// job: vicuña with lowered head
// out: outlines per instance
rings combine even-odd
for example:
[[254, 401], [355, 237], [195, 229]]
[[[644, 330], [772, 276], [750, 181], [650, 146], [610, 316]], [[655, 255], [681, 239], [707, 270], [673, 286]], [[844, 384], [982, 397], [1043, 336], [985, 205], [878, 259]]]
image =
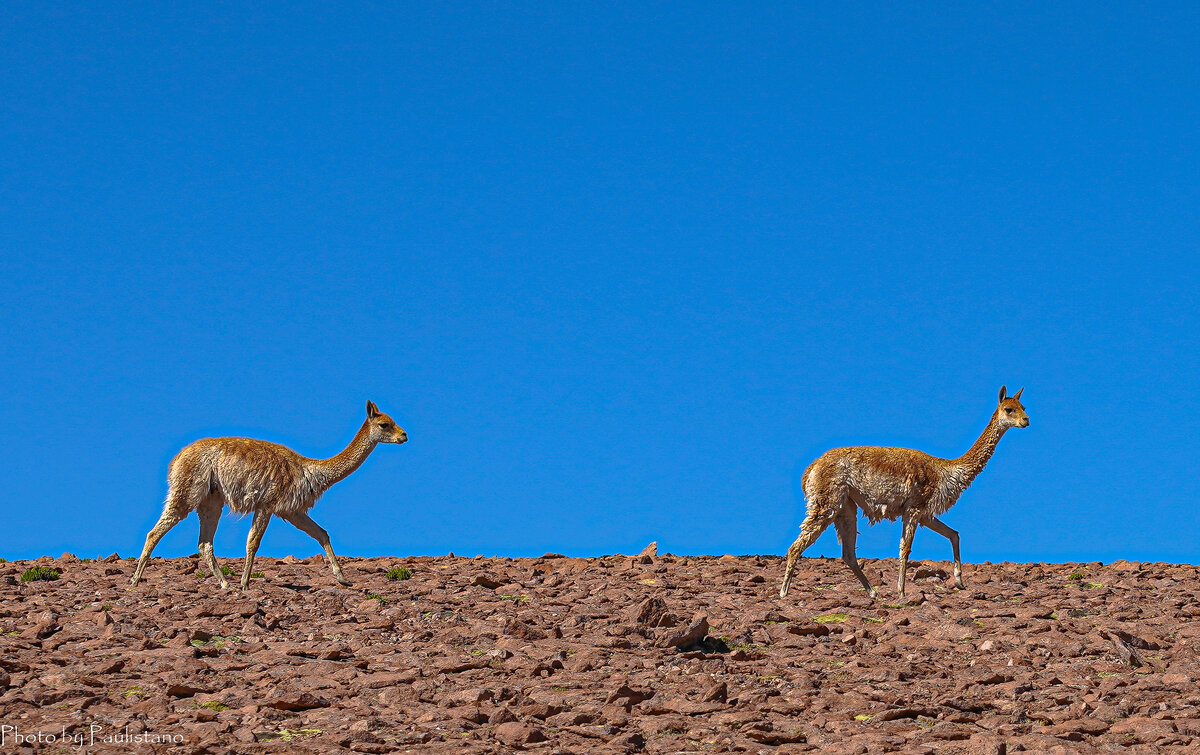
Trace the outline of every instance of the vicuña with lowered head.
[[200, 521], [199, 552], [225, 590], [230, 587], [215, 558], [213, 544], [216, 528], [225, 504], [234, 512], [253, 514], [240, 588], [248, 586], [255, 554], [272, 515], [278, 516], [316, 539], [323, 548], [338, 583], [349, 584], [336, 560], [327, 531], [316, 523], [307, 513], [326, 490], [355, 471], [379, 443], [405, 443], [408, 435], [388, 415], [381, 413], [373, 402], [366, 402], [367, 417], [348, 447], [330, 459], [309, 459], [284, 446], [256, 439], [233, 437], [201, 439], [183, 448], [169, 464], [169, 490], [161, 517], [149, 533], [130, 585], [137, 585], [155, 546], [171, 528], [195, 510]]
[[917, 450], [886, 447], [853, 447], [832, 449], [819, 457], [804, 472], [801, 483], [807, 503], [807, 514], [801, 526], [801, 533], [789, 549], [779, 597], [787, 596], [796, 560], [832, 522], [842, 545], [842, 558], [872, 598], [875, 593], [856, 557], [857, 518], [860, 507], [872, 525], [882, 520], [902, 519], [898, 589], [900, 599], [904, 601], [907, 561], [918, 523], [946, 537], [952, 545], [954, 586], [963, 588], [958, 533], [936, 518], [950, 508], [986, 465], [1007, 429], [1029, 427], [1029, 419], [1020, 398], [1023, 388], [1011, 397], [1001, 386], [998, 405], [983, 433], [963, 456], [956, 459], [941, 459]]

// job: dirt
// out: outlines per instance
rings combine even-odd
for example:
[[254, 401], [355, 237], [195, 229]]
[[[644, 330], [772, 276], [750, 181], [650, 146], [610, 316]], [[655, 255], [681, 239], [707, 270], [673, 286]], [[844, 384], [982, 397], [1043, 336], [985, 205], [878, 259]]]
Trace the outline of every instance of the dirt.
[[[344, 559], [352, 588], [336, 584], [322, 559], [260, 559], [248, 592], [223, 592], [195, 558], [153, 559], [139, 588], [128, 590], [132, 560], [83, 561], [72, 557], [0, 564], [5, 600], [0, 611], [0, 752], [511, 752], [902, 752], [946, 753], [1176, 751], [1200, 749], [1200, 612], [1196, 566], [1145, 563], [965, 565], [966, 590], [951, 589], [947, 562], [910, 565], [912, 603], [895, 604], [895, 560], [865, 561], [867, 574], [884, 589], [871, 602], [839, 561], [802, 558], [790, 596], [777, 598], [782, 562], [774, 556], [681, 557], [649, 555], [594, 558], [394, 558]], [[58, 569], [59, 580], [18, 582], [32, 564]], [[387, 570], [402, 566], [412, 571], [409, 579], [388, 579]]]

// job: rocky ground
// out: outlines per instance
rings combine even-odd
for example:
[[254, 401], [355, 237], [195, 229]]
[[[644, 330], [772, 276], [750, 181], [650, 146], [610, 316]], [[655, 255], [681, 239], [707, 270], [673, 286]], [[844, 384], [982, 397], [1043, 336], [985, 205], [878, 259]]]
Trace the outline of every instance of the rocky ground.
[[[782, 564], [777, 557], [614, 556], [581, 560], [550, 555], [534, 559], [402, 558], [344, 559], [353, 587], [337, 586], [321, 559], [260, 559], [248, 592], [221, 592], [213, 578], [201, 579], [199, 559], [154, 559], [138, 589], [127, 590], [132, 560], [83, 561], [72, 557], [0, 564], [6, 599], [0, 608], [0, 723], [3, 752], [511, 752], [881, 752], [964, 753], [1200, 750], [1200, 606], [1196, 567], [1163, 563], [966, 565], [964, 592], [948, 588], [945, 563], [916, 564], [912, 604], [895, 605], [895, 560], [867, 561], [867, 574], [884, 587], [877, 603], [868, 599], [839, 560], [802, 559], [791, 595], [776, 597]], [[33, 564], [60, 570], [57, 581], [18, 581]], [[410, 579], [388, 579], [389, 568], [411, 569]]]

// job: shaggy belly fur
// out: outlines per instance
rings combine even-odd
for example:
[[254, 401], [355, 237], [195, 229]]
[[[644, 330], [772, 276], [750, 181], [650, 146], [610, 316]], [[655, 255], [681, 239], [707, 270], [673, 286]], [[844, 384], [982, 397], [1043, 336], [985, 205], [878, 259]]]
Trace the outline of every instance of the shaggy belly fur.
[[207, 482], [209, 495], [219, 495], [234, 513], [243, 514], [264, 511], [281, 515], [310, 509], [319, 495], [302, 457], [281, 445], [241, 438], [220, 438], [198, 440], [181, 451], [171, 467], [171, 476]]
[[941, 476], [937, 459], [923, 452], [907, 449], [876, 447], [850, 447], [831, 450], [814, 462], [805, 474], [803, 485], [808, 502], [832, 514], [848, 505], [856, 505], [872, 524], [902, 517], [905, 512], [932, 500], [940, 502]]

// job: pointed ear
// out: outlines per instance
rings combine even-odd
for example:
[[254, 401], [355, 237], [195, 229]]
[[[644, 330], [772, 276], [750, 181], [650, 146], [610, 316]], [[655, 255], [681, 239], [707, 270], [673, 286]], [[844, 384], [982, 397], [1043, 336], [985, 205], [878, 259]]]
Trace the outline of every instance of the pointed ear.
[[1013, 396], [1014, 399], [1019, 400], [1021, 395], [1023, 391], [1023, 387], [1015, 393]]
[[368, 418], [374, 418], [380, 415], [380, 413], [376, 405], [371, 401], [367, 401], [366, 407]]
[[999, 392], [999, 401], [1002, 402], [1004, 401], [1007, 395], [1006, 386], [1002, 386]]

